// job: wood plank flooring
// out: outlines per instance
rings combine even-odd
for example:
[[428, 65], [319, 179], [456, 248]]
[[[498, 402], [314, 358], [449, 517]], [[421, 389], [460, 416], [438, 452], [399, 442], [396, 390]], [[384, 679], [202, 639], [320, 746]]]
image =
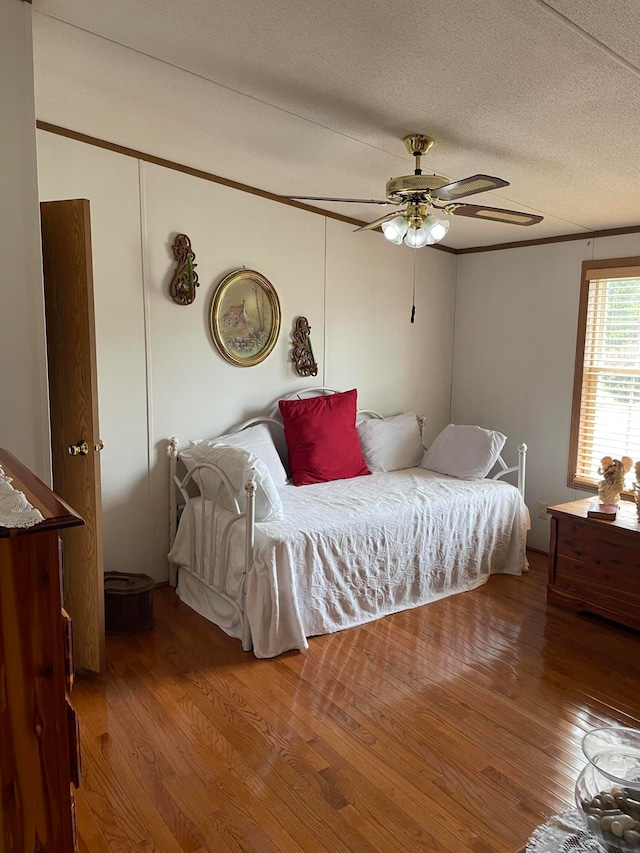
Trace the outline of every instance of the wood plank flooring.
[[73, 697], [81, 722], [84, 773], [77, 799], [80, 853], [147, 851], [203, 853], [394, 853], [398, 851], [509, 853], [523, 845], [535, 825], [572, 802], [574, 781], [583, 764], [579, 739], [591, 727], [619, 723], [640, 728], [640, 634], [591, 617], [545, 608], [546, 558], [532, 552], [530, 573], [522, 578], [495, 576], [483, 588], [353, 629], [310, 640], [310, 650], [261, 662], [182, 604], [168, 587], [155, 593], [156, 629], [136, 637], [108, 637], [106, 678], [78, 678]]

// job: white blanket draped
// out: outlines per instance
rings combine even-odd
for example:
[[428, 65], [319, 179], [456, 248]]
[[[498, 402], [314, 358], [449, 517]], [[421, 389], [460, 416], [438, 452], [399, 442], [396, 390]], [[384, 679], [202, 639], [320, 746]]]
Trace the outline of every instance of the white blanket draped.
[[[280, 490], [284, 509], [283, 520], [256, 524], [254, 569], [247, 578], [246, 607], [256, 657], [271, 657], [290, 649], [307, 649], [307, 637], [350, 627], [482, 585], [492, 573], [520, 574], [527, 567], [525, 547], [530, 515], [517, 489], [503, 481], [463, 481], [417, 468], [302, 487], [286, 486]], [[230, 613], [210, 605], [207, 585], [182, 570], [179, 575], [178, 595], [200, 613], [217, 622], [229, 634], [239, 637], [239, 628]], [[236, 589], [244, 568], [244, 530], [237, 524], [230, 540], [228, 569], [232, 572]], [[190, 560], [189, 517], [184, 513], [169, 560], [188, 569]], [[201, 536], [197, 520], [196, 541]]]

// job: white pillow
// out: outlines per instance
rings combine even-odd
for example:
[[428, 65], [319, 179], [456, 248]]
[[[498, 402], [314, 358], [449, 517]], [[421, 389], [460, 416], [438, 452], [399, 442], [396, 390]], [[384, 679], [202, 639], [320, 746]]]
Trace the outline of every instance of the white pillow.
[[417, 417], [413, 412], [385, 419], [366, 419], [358, 422], [357, 429], [364, 458], [368, 468], [373, 472], [386, 472], [419, 466], [424, 453]]
[[423, 468], [462, 479], [481, 479], [487, 476], [494, 465], [507, 439], [504, 435], [498, 432], [484, 429], [478, 426], [449, 424], [435, 439], [424, 455], [421, 465]]
[[[280, 496], [275, 486], [265, 463], [255, 455], [241, 448], [220, 444], [211, 446], [204, 442], [200, 442], [189, 450], [180, 453], [180, 457], [189, 471], [199, 464], [210, 463], [222, 470], [230, 481], [233, 494], [238, 502], [240, 512], [246, 511], [246, 494], [245, 487], [252, 468], [254, 472], [256, 486], [255, 501], [255, 521], [268, 521], [280, 519], [283, 515], [283, 508]], [[220, 478], [212, 469], [205, 469], [194, 475], [194, 479], [200, 487], [203, 497], [210, 500], [216, 498], [223, 506], [232, 511], [236, 510], [224, 486], [217, 490]]]
[[208, 446], [214, 446], [222, 444], [241, 448], [253, 454], [265, 464], [269, 472], [274, 485], [279, 488], [285, 485], [287, 481], [287, 474], [268, 427], [264, 424], [258, 424], [235, 433], [223, 435], [211, 440], [201, 440], [189, 442], [192, 447], [201, 444]]

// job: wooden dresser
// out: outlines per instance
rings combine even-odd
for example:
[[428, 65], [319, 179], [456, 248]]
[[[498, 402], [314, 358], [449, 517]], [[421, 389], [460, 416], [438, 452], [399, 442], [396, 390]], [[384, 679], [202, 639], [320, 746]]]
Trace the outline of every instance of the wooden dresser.
[[627, 501], [621, 502], [616, 519], [612, 521], [588, 518], [586, 513], [593, 501], [588, 498], [548, 508], [551, 518], [551, 533], [547, 598], [549, 602], [574, 611], [587, 611], [640, 630], [640, 525], [635, 504]]
[[45, 520], [29, 528], [0, 528], [0, 840], [2, 853], [71, 853], [76, 849], [74, 801], [70, 783], [79, 786], [80, 760], [77, 718], [68, 698], [73, 678], [71, 623], [62, 608], [58, 529], [84, 524], [82, 519], [8, 452], [0, 449], [0, 464], [16, 489], [23, 492], [31, 504], [42, 512]]

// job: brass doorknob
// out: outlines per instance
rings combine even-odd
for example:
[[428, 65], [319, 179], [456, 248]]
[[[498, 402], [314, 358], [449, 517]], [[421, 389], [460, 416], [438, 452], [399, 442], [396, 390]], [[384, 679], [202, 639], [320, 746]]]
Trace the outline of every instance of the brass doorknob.
[[88, 455], [89, 451], [89, 445], [85, 440], [80, 439], [76, 444], [72, 444], [68, 446], [68, 451], [70, 455], [75, 456], [79, 455], [84, 456]]
[[104, 444], [102, 440], [98, 439], [97, 443], [94, 444], [94, 450], [97, 452], [101, 451], [104, 447]]

